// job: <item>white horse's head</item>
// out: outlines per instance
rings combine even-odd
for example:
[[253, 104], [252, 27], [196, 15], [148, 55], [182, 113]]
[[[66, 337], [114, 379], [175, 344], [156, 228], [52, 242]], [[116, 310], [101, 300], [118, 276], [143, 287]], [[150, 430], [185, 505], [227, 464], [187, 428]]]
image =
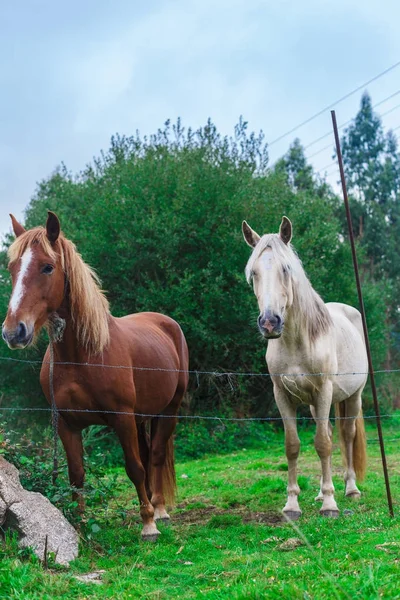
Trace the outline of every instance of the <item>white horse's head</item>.
[[261, 237], [243, 220], [242, 229], [245, 242], [254, 249], [246, 267], [246, 277], [249, 283], [253, 283], [254, 292], [257, 298], [260, 312], [258, 319], [258, 327], [265, 338], [277, 338], [281, 336], [284, 327], [286, 311], [293, 304], [293, 283], [292, 272], [300, 263], [290, 244], [292, 236], [292, 225], [289, 219], [284, 216], [282, 220], [278, 234], [266, 234]]

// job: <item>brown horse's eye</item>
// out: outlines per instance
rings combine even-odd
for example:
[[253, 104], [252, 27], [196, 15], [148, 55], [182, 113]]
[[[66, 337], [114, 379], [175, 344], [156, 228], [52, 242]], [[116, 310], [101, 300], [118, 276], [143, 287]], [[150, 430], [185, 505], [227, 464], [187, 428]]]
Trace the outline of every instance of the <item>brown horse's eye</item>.
[[41, 269], [41, 273], [48, 275], [52, 274], [53, 270], [54, 270], [54, 266], [50, 264], [47, 264]]

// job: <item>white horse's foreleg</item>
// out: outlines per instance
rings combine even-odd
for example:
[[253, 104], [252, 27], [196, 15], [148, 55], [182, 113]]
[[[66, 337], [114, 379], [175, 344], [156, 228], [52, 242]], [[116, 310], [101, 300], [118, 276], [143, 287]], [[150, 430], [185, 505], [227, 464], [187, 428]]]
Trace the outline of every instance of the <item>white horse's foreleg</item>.
[[358, 498], [362, 495], [356, 484], [356, 477], [353, 460], [353, 449], [356, 432], [356, 423], [355, 418], [359, 415], [361, 408], [361, 392], [359, 392], [345, 400], [345, 414], [346, 418], [344, 422], [343, 433], [347, 467], [344, 476], [345, 486], [345, 495], [351, 497]]
[[323, 497], [323, 503], [319, 513], [325, 516], [339, 516], [339, 511], [334, 496], [334, 488], [332, 480], [331, 460], [332, 448], [332, 442], [330, 428], [329, 417], [332, 395], [332, 383], [328, 381], [324, 385], [323, 389], [317, 399], [317, 404], [315, 407], [316, 431], [315, 442], [315, 447], [321, 461], [322, 473], [322, 484], [321, 489]]
[[297, 464], [300, 448], [300, 441], [297, 433], [296, 410], [291, 404], [289, 398], [287, 398], [286, 393], [274, 386], [274, 394], [277, 405], [283, 421], [285, 433], [285, 447], [288, 464], [288, 482], [287, 491], [288, 495], [286, 504], [283, 510], [284, 515], [291, 520], [297, 520], [301, 515], [301, 510], [298, 501], [298, 497], [300, 493], [300, 489], [297, 482]]
[[[318, 494], [315, 498], [316, 503], [317, 502], [323, 502], [324, 498], [322, 490], [322, 477], [321, 475], [320, 482], [320, 489]], [[333, 433], [333, 429], [331, 424], [328, 420], [329, 426], [328, 424], [329, 431], [329, 435], [332, 442]], [[312, 415], [312, 416], [315, 420], [316, 413], [315, 412], [315, 408], [312, 406], [310, 406], [310, 411]]]

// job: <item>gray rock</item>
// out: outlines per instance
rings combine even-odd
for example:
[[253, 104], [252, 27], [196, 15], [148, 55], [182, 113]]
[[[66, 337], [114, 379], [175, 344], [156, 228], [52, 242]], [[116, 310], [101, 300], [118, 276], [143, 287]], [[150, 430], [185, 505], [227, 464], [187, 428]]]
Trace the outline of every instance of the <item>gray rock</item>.
[[78, 534], [72, 526], [65, 518], [60, 511], [51, 504], [49, 500], [39, 493], [26, 491], [20, 483], [18, 470], [0, 456], [0, 524], [4, 529], [8, 528], [18, 532], [20, 548], [31, 547], [38, 557], [43, 561], [47, 535], [47, 552], [55, 554], [55, 562], [62, 565], [67, 565], [78, 556]]
[[101, 570], [97, 571], [81, 575], [75, 575], [74, 578], [79, 581], [85, 583], [103, 584], [102, 578], [102, 576], [105, 572], [105, 570]]

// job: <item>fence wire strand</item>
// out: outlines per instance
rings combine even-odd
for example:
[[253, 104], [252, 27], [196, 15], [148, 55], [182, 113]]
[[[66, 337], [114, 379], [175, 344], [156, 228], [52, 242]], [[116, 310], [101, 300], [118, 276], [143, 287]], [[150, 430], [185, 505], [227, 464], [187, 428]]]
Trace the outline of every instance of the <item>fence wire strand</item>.
[[[320, 372], [302, 372], [298, 373], [284, 372], [276, 372], [264, 373], [252, 371], [233, 371], [203, 370], [179, 369], [155, 367], [145, 367], [130, 365], [112, 365], [101, 363], [78, 362], [68, 361], [54, 361], [53, 364], [60, 366], [78, 366], [94, 368], [117, 369], [142, 371], [157, 372], [184, 373], [198, 377], [200, 375], [210, 375], [216, 377], [231, 377], [235, 376], [242, 377], [327, 377], [346, 376], [369, 375], [369, 371]], [[0, 357], [0, 361], [7, 361], [25, 364], [42, 365], [50, 365], [52, 361], [20, 359], [16, 359], [12, 357]], [[400, 368], [398, 369], [383, 369], [373, 370], [374, 374], [389, 374], [400, 373]]]
[[[129, 365], [112, 365], [101, 363], [62, 361], [54, 361], [52, 355], [49, 361], [22, 359], [0, 356], [0, 360], [25, 364], [40, 365], [48, 364], [51, 371], [56, 366], [79, 366], [84, 367], [131, 370], [153, 372], [187, 373], [196, 377], [197, 385], [201, 374], [221, 379], [226, 376], [231, 392], [234, 388], [233, 377], [259, 377], [263, 378], [280, 377], [331, 377], [369, 375], [369, 371], [327, 372], [309, 372], [295, 373], [277, 372], [263, 373], [251, 371], [233, 371], [174, 369], [155, 367], [145, 367]], [[0, 412], [52, 412], [53, 420], [58, 418], [58, 413], [75, 413], [107, 415], [133, 416], [143, 418], [172, 418], [192, 420], [204, 420], [226, 422], [264, 422], [295, 421], [342, 420], [363, 418], [366, 419], [376, 419], [376, 415], [366, 415], [358, 417], [310, 417], [305, 416], [295, 417], [233, 417], [209, 415], [169, 415], [149, 413], [140, 413], [132, 411], [117, 411], [97, 409], [57, 408], [53, 398], [51, 407], [8, 407], [0, 406]], [[392, 374], [399, 373], [400, 369], [381, 369], [374, 370], [374, 374]], [[383, 414], [381, 418], [395, 418], [400, 415], [392, 414]]]
[[[254, 421], [265, 422], [294, 421], [319, 421], [330, 420], [334, 421], [339, 420], [376, 419], [376, 415], [363, 415], [352, 417], [341, 416], [315, 417], [299, 416], [301, 417], [284, 417], [280, 416], [272, 417], [232, 417], [209, 415], [171, 415], [152, 413], [140, 413], [133, 411], [117, 411], [97, 409], [58, 408], [58, 413], [98, 414], [109, 415], [107, 414], [146, 418], [167, 418], [195, 420], [211, 420], [225, 422], [250, 422]], [[0, 406], [0, 412], [52, 412], [52, 407], [4, 407]], [[400, 418], [400, 413], [380, 415], [380, 418], [393, 419]]]

